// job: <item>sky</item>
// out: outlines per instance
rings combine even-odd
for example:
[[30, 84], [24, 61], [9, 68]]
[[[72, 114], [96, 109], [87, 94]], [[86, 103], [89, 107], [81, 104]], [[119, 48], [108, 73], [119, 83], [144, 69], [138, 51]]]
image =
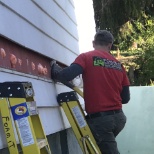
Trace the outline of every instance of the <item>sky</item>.
[[95, 26], [94, 17], [93, 4], [92, 0], [74, 0], [75, 7], [75, 11], [78, 27], [77, 25], [78, 30], [79, 40], [79, 49], [80, 53], [85, 52], [92, 50], [93, 50], [92, 43], [95, 33]]

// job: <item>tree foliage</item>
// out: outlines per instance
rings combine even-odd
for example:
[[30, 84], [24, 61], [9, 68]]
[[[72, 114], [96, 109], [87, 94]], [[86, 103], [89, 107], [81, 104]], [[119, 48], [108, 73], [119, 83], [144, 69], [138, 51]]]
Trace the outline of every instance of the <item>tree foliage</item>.
[[[143, 11], [145, 15], [154, 15], [154, 0], [93, 0], [94, 14], [96, 26], [96, 29], [105, 29], [110, 30], [113, 34], [116, 40], [116, 43], [118, 46], [119, 42], [120, 42], [127, 37], [129, 38], [132, 34], [133, 33], [131, 30], [131, 22], [138, 20], [143, 20], [142, 22], [144, 22], [144, 20]], [[129, 29], [130, 27], [129, 32], [128, 30], [126, 34], [127, 26], [130, 26]]]
[[[113, 34], [115, 38], [114, 46], [122, 51], [126, 52], [126, 50], [129, 55], [134, 55], [135, 58], [134, 58], [132, 63], [126, 64], [129, 65], [133, 65], [134, 69], [134, 80], [133, 85], [145, 85], [149, 84], [154, 81], [154, 62], [153, 64], [154, 56], [154, 4], [154, 0], [93, 0], [94, 12], [95, 17], [96, 29], [105, 29], [110, 30]], [[135, 48], [131, 48], [135, 45], [133, 44], [136, 44]]]
[[135, 78], [135, 82], [134, 80], [135, 85], [148, 85], [152, 82], [150, 81], [154, 81], [154, 19], [153, 17], [149, 17], [144, 25], [142, 25], [136, 21], [136, 27], [138, 27], [139, 25], [140, 35], [138, 35], [134, 36], [136, 43], [137, 41], [138, 47], [135, 51], [137, 56], [138, 57], [134, 59], [135, 65], [135, 74], [136, 72]]

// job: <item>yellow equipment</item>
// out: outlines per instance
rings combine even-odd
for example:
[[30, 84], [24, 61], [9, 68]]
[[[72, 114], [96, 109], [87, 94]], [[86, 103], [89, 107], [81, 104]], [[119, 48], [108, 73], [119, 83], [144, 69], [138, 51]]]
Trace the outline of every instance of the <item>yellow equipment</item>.
[[[0, 83], [0, 111], [2, 119], [4, 129], [10, 154], [21, 154], [19, 153], [26, 154], [51, 154], [50, 148], [42, 126], [34, 98], [34, 93], [31, 82], [3, 82], [5, 83]], [[14, 128], [15, 128], [18, 135], [20, 146], [21, 152], [18, 147], [15, 136], [15, 132]]]
[[[78, 98], [76, 92], [80, 94], [83, 98], [83, 93], [77, 87], [71, 86], [71, 88], [75, 90], [75, 91], [63, 93], [60, 93], [57, 98], [59, 104], [60, 104], [64, 111], [68, 119], [76, 137], [76, 139], [77, 139], [82, 151], [83, 151], [84, 154], [101, 154], [99, 147], [98, 147], [94, 138], [88, 125], [87, 124], [83, 110], [78, 100]], [[65, 85], [66, 85], [68, 86], [69, 85], [65, 83]], [[70, 83], [69, 84], [70, 86]]]

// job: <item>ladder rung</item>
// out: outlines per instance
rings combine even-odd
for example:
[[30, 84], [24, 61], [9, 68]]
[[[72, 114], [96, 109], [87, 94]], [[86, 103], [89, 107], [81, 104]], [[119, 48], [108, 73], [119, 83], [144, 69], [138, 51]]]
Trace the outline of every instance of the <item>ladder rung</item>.
[[46, 139], [37, 139], [37, 142], [38, 146], [40, 149], [46, 146], [47, 144]]

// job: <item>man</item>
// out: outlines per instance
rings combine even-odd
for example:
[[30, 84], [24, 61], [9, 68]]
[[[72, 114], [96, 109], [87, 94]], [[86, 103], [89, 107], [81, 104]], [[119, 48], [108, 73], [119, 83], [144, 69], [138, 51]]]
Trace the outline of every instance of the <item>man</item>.
[[126, 117], [122, 110], [122, 104], [127, 104], [130, 98], [129, 87], [130, 84], [128, 79], [124, 68], [119, 61], [116, 60], [110, 53], [114, 38], [110, 32], [105, 30], [101, 30], [95, 34], [93, 44], [94, 50], [89, 52], [80, 54], [70, 66], [63, 69], [61, 69], [57, 72], [52, 69], [53, 75], [53, 79], [56, 79], [62, 82], [71, 80], [80, 74], [82, 74], [83, 82], [85, 109], [87, 113], [86, 119], [100, 149], [103, 154], [119, 154], [115, 138], [124, 127], [126, 122]]

